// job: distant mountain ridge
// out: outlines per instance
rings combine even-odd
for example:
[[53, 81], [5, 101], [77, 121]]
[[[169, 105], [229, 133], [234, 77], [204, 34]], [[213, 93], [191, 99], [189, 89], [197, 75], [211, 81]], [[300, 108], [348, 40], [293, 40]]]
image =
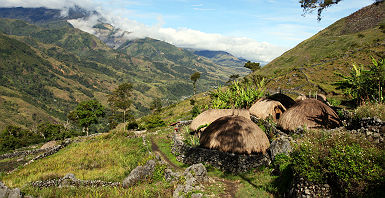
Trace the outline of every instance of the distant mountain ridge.
[[[191, 74], [197, 71], [202, 73], [201, 78], [198, 82], [198, 91], [205, 91], [227, 81], [230, 75], [238, 73], [237, 69], [230, 67], [224, 67], [188, 51], [164, 42], [148, 38], [131, 41], [125, 41], [117, 47], [108, 46], [95, 36], [79, 30], [60, 18], [56, 20], [48, 19], [59, 15], [55, 14], [48, 14], [49, 17], [35, 18], [30, 14], [24, 18], [36, 20], [34, 24], [19, 20], [11, 19], [0, 19], [0, 69], [1, 73], [0, 96], [0, 129], [9, 124], [32, 126], [37, 116], [49, 120], [64, 121], [69, 110], [73, 109], [78, 102], [95, 98], [107, 106], [107, 94], [120, 83], [128, 81], [134, 83], [134, 92], [133, 97], [134, 105], [133, 110], [139, 115], [149, 111], [149, 105], [155, 97], [162, 98], [164, 103], [169, 104], [191, 95], [192, 91]], [[23, 14], [18, 7], [19, 14]], [[42, 11], [38, 9], [38, 14]]]
[[88, 11], [77, 6], [68, 9], [68, 13], [62, 13], [62, 11], [57, 9], [50, 9], [42, 7], [38, 8], [25, 8], [21, 7], [1, 8], [0, 6], [0, 18], [6, 18], [23, 20], [30, 23], [37, 24], [53, 22], [56, 22], [61, 20], [65, 20], [81, 18], [89, 16], [93, 13], [95, 14], [95, 12]]

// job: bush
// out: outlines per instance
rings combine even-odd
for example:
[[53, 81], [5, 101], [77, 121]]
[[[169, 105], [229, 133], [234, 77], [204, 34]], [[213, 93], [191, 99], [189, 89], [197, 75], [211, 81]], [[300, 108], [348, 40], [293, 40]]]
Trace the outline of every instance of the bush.
[[161, 127], [166, 125], [164, 121], [162, 120], [160, 115], [158, 114], [154, 114], [149, 116], [143, 119], [144, 123], [144, 128], [146, 129], [150, 129], [158, 127]]
[[137, 122], [134, 120], [132, 120], [128, 122], [126, 126], [126, 129], [129, 130], [134, 130], [139, 128], [137, 127], [139, 127]]
[[365, 101], [375, 101], [381, 104], [384, 100], [385, 90], [385, 61], [384, 59], [377, 61], [372, 57], [372, 65], [368, 66], [369, 70], [364, 69], [362, 65], [361, 66], [353, 65], [352, 72], [351, 70], [350, 76], [345, 76], [339, 73], [335, 73], [343, 79], [333, 84], [337, 85], [337, 89], [340, 89], [344, 91], [344, 94], [350, 97], [355, 100], [357, 104], [361, 103]]
[[38, 124], [37, 130], [38, 134], [42, 136], [44, 136], [43, 137], [45, 141], [56, 140], [64, 140], [64, 139], [80, 135], [80, 134], [77, 133], [73, 131], [70, 131], [64, 128], [64, 126], [60, 124], [52, 124], [48, 122], [47, 122], [39, 125]]
[[200, 114], [201, 112], [200, 108], [197, 106], [193, 106], [193, 107], [191, 111], [192, 118], [194, 118]]
[[263, 96], [266, 89], [264, 79], [262, 79], [255, 88], [250, 81], [244, 82], [242, 83], [238, 81], [233, 82], [229, 87], [225, 89], [221, 87], [214, 91], [210, 93], [211, 101], [211, 105], [213, 109], [220, 109], [243, 108], [249, 108], [255, 101]]
[[316, 132], [312, 131], [307, 133], [304, 142], [301, 143], [291, 155], [294, 174], [305, 178], [310, 181], [318, 183], [328, 183], [333, 188], [332, 191], [338, 196], [349, 197], [362, 196], [366, 193], [380, 191], [385, 183], [385, 152], [382, 148], [378, 148], [363, 137], [351, 134], [347, 132]]
[[359, 119], [369, 117], [375, 117], [379, 118], [384, 121], [385, 121], [385, 104], [371, 103], [364, 103], [364, 104], [358, 107], [355, 111], [355, 117]]
[[43, 142], [43, 138], [39, 135], [28, 130], [24, 129], [20, 127], [9, 125], [0, 133], [0, 151], [3, 152], [7, 152], [7, 151], [16, 149], [24, 147], [32, 144], [36, 144], [42, 142]]

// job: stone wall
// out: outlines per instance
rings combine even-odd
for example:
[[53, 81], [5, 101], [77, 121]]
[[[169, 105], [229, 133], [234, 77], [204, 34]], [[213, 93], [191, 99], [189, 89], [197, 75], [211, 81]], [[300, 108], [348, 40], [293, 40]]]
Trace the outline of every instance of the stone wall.
[[327, 184], [318, 184], [310, 182], [302, 178], [295, 178], [293, 182], [293, 184], [290, 190], [289, 195], [290, 197], [303, 198], [323, 197], [325, 198], [332, 197], [331, 190], [330, 186]]
[[190, 165], [200, 163], [209, 164], [223, 171], [232, 173], [245, 172], [254, 168], [262, 166], [268, 166], [271, 162], [270, 158], [268, 154], [258, 154], [246, 155], [230, 153], [223, 152], [216, 150], [207, 149], [199, 147], [192, 147], [184, 144], [183, 140], [179, 134], [174, 133], [173, 137], [174, 143], [172, 150], [173, 154], [177, 156], [177, 160], [183, 163]]
[[121, 182], [107, 182], [99, 180], [82, 180], [78, 179], [72, 174], [68, 174], [62, 178], [48, 180], [42, 181], [36, 181], [31, 183], [31, 186], [40, 188], [53, 187], [73, 186], [77, 187], [78, 186], [90, 186], [94, 187], [113, 186], [121, 186]]
[[375, 143], [384, 143], [385, 133], [385, 122], [381, 120], [378, 118], [371, 118], [367, 117], [369, 118], [363, 118], [359, 120], [349, 120], [346, 124], [346, 128], [352, 132], [353, 133], [358, 134], [362, 134], [366, 136], [366, 138]]

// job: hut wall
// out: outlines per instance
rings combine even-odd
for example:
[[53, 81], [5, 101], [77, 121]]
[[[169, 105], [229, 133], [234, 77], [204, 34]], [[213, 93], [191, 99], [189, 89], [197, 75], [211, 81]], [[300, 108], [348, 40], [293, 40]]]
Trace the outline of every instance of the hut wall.
[[271, 162], [270, 158], [268, 154], [256, 154], [248, 155], [229, 153], [197, 147], [192, 147], [184, 144], [181, 138], [178, 134], [174, 133], [173, 140], [174, 138], [174, 144], [172, 150], [173, 153], [177, 156], [177, 160], [186, 164], [192, 165], [198, 163], [207, 163], [223, 171], [228, 172], [234, 173], [245, 172], [254, 168], [262, 166], [268, 166]]

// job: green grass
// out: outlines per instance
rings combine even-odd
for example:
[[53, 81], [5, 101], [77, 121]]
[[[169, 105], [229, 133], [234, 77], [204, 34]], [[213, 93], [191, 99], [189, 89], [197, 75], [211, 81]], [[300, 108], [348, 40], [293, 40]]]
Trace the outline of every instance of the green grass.
[[59, 187], [41, 188], [41, 189], [30, 187], [24, 188], [23, 190], [26, 194], [31, 195], [35, 197], [59, 197], [66, 198], [79, 197], [77, 198], [94, 197], [100, 198], [105, 197], [126, 197], [130, 198], [141, 197], [171, 197], [173, 190], [171, 185], [167, 183], [158, 182], [156, 183], [150, 183], [152, 184], [143, 183], [127, 189], [119, 187], [100, 187], [96, 188], [92, 187], [69, 187], [57, 188]]
[[186, 168], [189, 166], [187, 165], [178, 161], [175, 156], [171, 151], [172, 145], [173, 143], [171, 139], [167, 137], [167, 136], [172, 133], [169, 132], [173, 130], [169, 128], [165, 128], [164, 130], [159, 133], [155, 136], [152, 137], [154, 141], [158, 147], [160, 151], [164, 153], [165, 155], [172, 163], [181, 168]]
[[84, 142], [76, 143], [72, 144], [53, 155], [35, 162], [9, 175], [0, 178], [5, 184], [11, 187], [22, 187], [30, 182], [50, 177], [62, 177], [68, 173], [73, 173], [77, 178], [85, 180], [94, 180], [99, 179], [105, 181], [122, 181], [130, 172], [134, 168], [140, 163], [144, 163], [143, 160], [148, 158], [148, 148], [142, 145], [142, 138], [128, 138], [123, 136], [107, 134], [99, 136]]
[[355, 111], [355, 115], [357, 118], [376, 117], [382, 120], [383, 121], [385, 121], [385, 104], [373, 103], [369, 103], [359, 106]]

